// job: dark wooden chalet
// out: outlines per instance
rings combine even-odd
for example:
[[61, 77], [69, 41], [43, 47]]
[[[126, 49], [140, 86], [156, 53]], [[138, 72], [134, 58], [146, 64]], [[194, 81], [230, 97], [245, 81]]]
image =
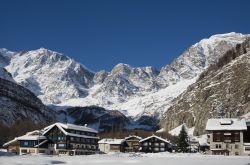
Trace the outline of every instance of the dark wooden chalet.
[[150, 136], [144, 139], [140, 140], [141, 147], [141, 151], [144, 152], [149, 153], [149, 152], [151, 153], [162, 152], [169, 151], [170, 153], [171, 149], [171, 145], [172, 146], [170, 142], [167, 140], [162, 138], [155, 135], [151, 135], [153, 136]]
[[48, 150], [49, 154], [66, 154], [73, 155], [88, 154], [92, 154], [98, 151], [98, 143], [99, 137], [97, 137], [97, 131], [88, 127], [84, 126], [81, 126], [70, 124], [57, 123], [45, 128], [45, 132], [42, 134], [47, 137], [48, 141]]
[[125, 148], [125, 152], [138, 152], [140, 148], [140, 141], [142, 138], [138, 136], [132, 135], [133, 136], [129, 136], [124, 139], [127, 141], [128, 147]]

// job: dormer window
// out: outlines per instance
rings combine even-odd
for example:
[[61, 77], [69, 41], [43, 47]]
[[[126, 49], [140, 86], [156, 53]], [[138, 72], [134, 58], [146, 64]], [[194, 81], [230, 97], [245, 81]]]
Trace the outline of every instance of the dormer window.
[[230, 125], [234, 122], [230, 119], [221, 119], [220, 122], [221, 125]]

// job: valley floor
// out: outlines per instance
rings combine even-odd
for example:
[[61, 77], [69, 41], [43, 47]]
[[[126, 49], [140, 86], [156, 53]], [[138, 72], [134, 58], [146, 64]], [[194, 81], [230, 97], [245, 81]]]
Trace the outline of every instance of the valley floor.
[[167, 153], [147, 154], [142, 154], [138, 153], [134, 154], [125, 154], [120, 153], [120, 154], [95, 155], [83, 156], [52, 156], [38, 155], [32, 156], [28, 155], [22, 156], [0, 156], [0, 165], [49, 165], [53, 164], [66, 165], [109, 165], [133, 165], [131, 164], [140, 165], [161, 165], [165, 164], [176, 165], [250, 165], [250, 157], [246, 156], [245, 157], [237, 156], [215, 156], [195, 154], [171, 154]]

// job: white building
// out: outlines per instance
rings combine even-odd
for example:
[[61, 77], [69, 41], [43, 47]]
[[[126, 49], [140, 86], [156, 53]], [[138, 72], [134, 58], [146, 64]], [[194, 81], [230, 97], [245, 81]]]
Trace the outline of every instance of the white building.
[[98, 140], [99, 150], [104, 153], [115, 152], [125, 152], [125, 147], [128, 147], [128, 145], [125, 139], [116, 139], [107, 138], [103, 139], [99, 141]]
[[[243, 138], [243, 134], [247, 131], [247, 127], [245, 119], [226, 118], [223, 118], [219, 119], [208, 119], [206, 127], [206, 132], [207, 130], [209, 134], [209, 138], [208, 141], [210, 144], [210, 154], [217, 155], [247, 155], [247, 150], [245, 150], [247, 144], [244, 144], [244, 140], [248, 140]], [[250, 137], [245, 137], [248, 138]]]

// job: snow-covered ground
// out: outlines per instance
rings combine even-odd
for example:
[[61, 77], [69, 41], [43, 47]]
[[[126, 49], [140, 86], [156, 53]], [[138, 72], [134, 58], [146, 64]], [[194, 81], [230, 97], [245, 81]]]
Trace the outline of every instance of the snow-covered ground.
[[125, 154], [120, 153], [120, 154], [97, 155], [83, 156], [44, 156], [40, 155], [30, 156], [29, 155], [23, 156], [0, 156], [0, 164], [3, 165], [35, 165], [33, 164], [40, 165], [60, 164], [81, 165], [92, 165], [90, 164], [96, 165], [100, 164], [101, 165], [126, 165], [130, 164], [141, 165], [161, 165], [165, 164], [178, 165], [212, 165], [250, 165], [250, 157], [236, 156], [233, 157], [229, 156], [214, 156], [195, 154], [172, 154], [168, 153], [146, 154], [142, 154], [138, 153], [134, 154]]

